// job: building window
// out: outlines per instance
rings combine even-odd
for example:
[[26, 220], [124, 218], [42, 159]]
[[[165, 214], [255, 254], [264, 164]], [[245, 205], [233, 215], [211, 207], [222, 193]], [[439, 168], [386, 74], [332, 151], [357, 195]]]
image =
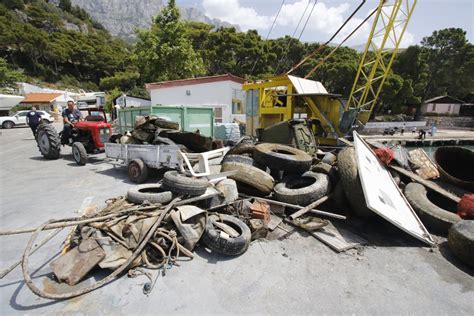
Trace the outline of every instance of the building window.
[[191, 91], [190, 90], [186, 90], [186, 95], [189, 96], [191, 95]]
[[448, 105], [448, 112], [451, 112], [451, 105]]
[[214, 117], [215, 123], [221, 123], [223, 122], [222, 117], [222, 108], [220, 107], [216, 107], [214, 110]]
[[436, 104], [433, 104], [432, 107], [432, 111], [436, 111]]
[[242, 101], [237, 99], [233, 99], [232, 102], [232, 114], [244, 114], [244, 111]]

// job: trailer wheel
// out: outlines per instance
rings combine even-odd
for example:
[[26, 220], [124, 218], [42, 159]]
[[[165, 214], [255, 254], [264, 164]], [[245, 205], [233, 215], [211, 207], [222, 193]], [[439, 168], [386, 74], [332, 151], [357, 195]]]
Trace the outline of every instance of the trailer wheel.
[[131, 161], [130, 162], [128, 166], [128, 175], [130, 180], [135, 183], [143, 183], [148, 177], [148, 168], [145, 164], [141, 159], [135, 159]]
[[79, 142], [74, 142], [72, 146], [72, 151], [73, 157], [76, 163], [81, 166], [86, 164], [87, 162], [87, 152], [83, 144]]

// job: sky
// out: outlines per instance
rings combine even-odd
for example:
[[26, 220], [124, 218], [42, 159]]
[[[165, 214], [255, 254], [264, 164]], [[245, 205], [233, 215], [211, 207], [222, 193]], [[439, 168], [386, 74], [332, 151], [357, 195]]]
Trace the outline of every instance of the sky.
[[[301, 41], [314, 42], [326, 42], [359, 4], [362, 0], [204, 0], [176, 0], [177, 4], [181, 6], [200, 8], [207, 16], [239, 25], [242, 31], [255, 28], [262, 37], [276, 38], [286, 35], [301, 36]], [[464, 29], [470, 42], [474, 44], [474, 0], [418, 0], [400, 46], [405, 47], [415, 44], [419, 44], [423, 37], [431, 35], [433, 31], [445, 28], [456, 27]], [[333, 42], [338, 43], [358, 25], [378, 4], [379, 0], [367, 0], [365, 4]], [[373, 20], [369, 20], [346, 42], [346, 46], [357, 46], [365, 43]], [[276, 20], [275, 18], [283, 1], [283, 6]], [[305, 30], [301, 32], [306, 21], [308, 21]], [[275, 24], [269, 35], [272, 24], [275, 20]], [[403, 0], [411, 3], [415, 0]]]

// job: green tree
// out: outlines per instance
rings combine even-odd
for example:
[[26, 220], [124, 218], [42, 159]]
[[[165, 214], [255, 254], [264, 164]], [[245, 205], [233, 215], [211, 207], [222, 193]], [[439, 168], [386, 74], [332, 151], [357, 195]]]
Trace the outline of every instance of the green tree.
[[470, 44], [466, 38], [466, 32], [459, 28], [450, 28], [434, 31], [432, 35], [424, 38], [421, 43], [423, 47], [423, 53], [427, 66], [427, 78], [422, 97], [424, 99], [430, 98], [439, 95], [448, 94], [457, 98], [461, 98], [474, 89], [474, 80], [472, 74], [474, 70], [474, 62], [472, 57], [474, 56], [474, 46]]
[[194, 50], [186, 34], [184, 24], [180, 19], [179, 11], [175, 4], [175, 0], [170, 0], [165, 8], [156, 16], [150, 30], [138, 31], [138, 41], [135, 47], [134, 61], [138, 68], [142, 76], [142, 81], [151, 81], [172, 80], [184, 78], [202, 74], [205, 72], [201, 57]]
[[20, 72], [12, 69], [8, 64], [5, 59], [1, 58], [0, 59], [0, 87], [3, 88], [10, 87], [14, 87], [16, 82], [24, 80], [24, 75]]

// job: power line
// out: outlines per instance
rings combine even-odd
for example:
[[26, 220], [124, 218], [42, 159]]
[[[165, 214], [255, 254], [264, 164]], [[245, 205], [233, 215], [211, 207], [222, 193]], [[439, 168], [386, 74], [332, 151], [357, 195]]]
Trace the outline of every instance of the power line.
[[314, 56], [321, 50], [330, 43], [353, 17], [360, 9], [364, 4], [365, 4], [366, 0], [362, 0], [358, 7], [354, 10], [351, 14], [339, 28], [332, 36], [329, 40], [328, 40], [322, 45], [302, 59], [302, 60], [290, 69], [286, 74], [289, 74], [295, 70], [304, 63], [310, 58]]
[[282, 56], [278, 62], [274, 72], [274, 74], [275, 76], [278, 72], [280, 65], [284, 59], [286, 62], [286, 58], [288, 54], [292, 41], [306, 13], [308, 8], [311, 3], [311, 0], [309, 0], [302, 15], [301, 16], [299, 21], [290, 39], [289, 39], [287, 47]]
[[[277, 13], [269, 31], [265, 39], [265, 44], [268, 39], [271, 32], [272, 31], [275, 24], [283, 6], [285, 2], [285, 0], [283, 0]], [[260, 59], [260, 56], [262, 55], [258, 55], [258, 57], [253, 66], [251, 70], [251, 75], [253, 75], [253, 72], [255, 68], [257, 63]]]

